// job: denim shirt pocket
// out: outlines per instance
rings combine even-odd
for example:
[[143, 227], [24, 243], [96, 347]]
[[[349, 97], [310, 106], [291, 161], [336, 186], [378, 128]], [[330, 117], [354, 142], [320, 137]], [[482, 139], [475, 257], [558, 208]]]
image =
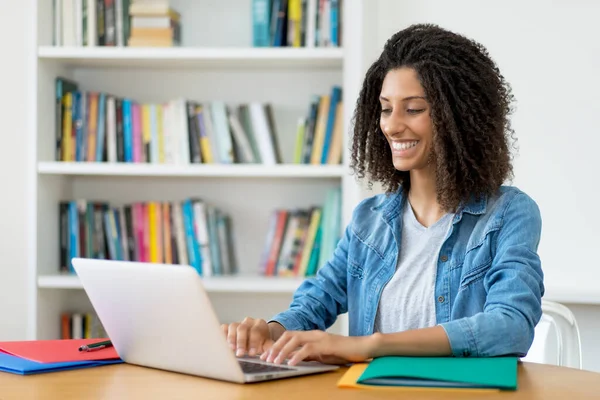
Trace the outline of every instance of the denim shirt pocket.
[[494, 239], [494, 233], [500, 228], [494, 228], [489, 230], [483, 235], [481, 239], [473, 243], [466, 252], [463, 265], [463, 272], [459, 286], [459, 290], [465, 289], [471, 285], [476, 283], [482, 280], [492, 264], [493, 256], [493, 247], [492, 242]]

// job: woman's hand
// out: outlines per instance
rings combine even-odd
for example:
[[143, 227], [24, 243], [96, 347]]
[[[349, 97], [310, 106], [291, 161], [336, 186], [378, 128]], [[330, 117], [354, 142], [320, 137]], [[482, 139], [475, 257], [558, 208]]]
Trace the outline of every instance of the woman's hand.
[[349, 337], [336, 335], [317, 330], [315, 331], [286, 331], [271, 347], [268, 352], [262, 354], [261, 359], [269, 362], [280, 363], [289, 358], [288, 365], [294, 365], [302, 361], [317, 361], [329, 364], [344, 364], [352, 362], [359, 362], [369, 360], [373, 345], [373, 336]]
[[275, 322], [268, 324], [264, 319], [255, 319], [247, 317], [240, 323], [222, 324], [222, 330], [227, 339], [227, 341], [238, 357], [247, 355], [254, 356], [263, 353], [270, 348], [274, 340], [278, 338], [284, 330], [282, 326]]

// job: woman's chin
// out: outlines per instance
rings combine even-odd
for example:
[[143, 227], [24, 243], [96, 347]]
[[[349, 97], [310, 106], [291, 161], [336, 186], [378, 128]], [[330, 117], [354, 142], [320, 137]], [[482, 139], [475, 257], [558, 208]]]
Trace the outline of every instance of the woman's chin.
[[427, 162], [419, 162], [419, 160], [413, 159], [402, 159], [394, 158], [393, 161], [394, 168], [399, 171], [406, 172], [413, 170], [423, 169], [427, 167]]
[[408, 160], [400, 160], [394, 159], [393, 162], [394, 168], [399, 171], [406, 172], [410, 171], [410, 170], [414, 169], [415, 165], [415, 163]]

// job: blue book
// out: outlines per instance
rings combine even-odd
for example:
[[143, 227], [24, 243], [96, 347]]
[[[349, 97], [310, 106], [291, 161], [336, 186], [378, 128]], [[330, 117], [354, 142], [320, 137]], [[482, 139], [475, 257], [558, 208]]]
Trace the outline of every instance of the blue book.
[[270, 0], [253, 0], [252, 8], [253, 26], [253, 47], [268, 47], [270, 44]]
[[106, 134], [106, 110], [105, 112], [106, 104], [106, 93], [100, 93], [98, 100], [98, 107], [97, 130], [96, 157], [96, 161], [100, 162], [103, 161], [104, 151], [105, 138]]
[[[75, 161], [84, 161], [83, 156], [83, 137], [84, 133], [83, 128], [83, 114], [82, 105], [84, 105], [84, 100], [82, 100], [82, 94], [79, 90], [72, 93], [72, 119], [74, 127], [76, 133], [75, 144]], [[85, 98], [85, 93], [83, 97]]]
[[0, 352], [0, 371], [5, 372], [22, 375], [27, 375], [84, 368], [123, 363], [121, 359], [112, 360], [92, 361], [61, 362], [55, 363], [41, 363]]
[[122, 104], [123, 128], [124, 155], [124, 161], [129, 163], [133, 163], [133, 135], [132, 112], [132, 101], [129, 99], [123, 99]]
[[321, 160], [321, 164], [327, 164], [327, 160], [332, 136], [335, 123], [336, 110], [338, 104], [341, 100], [342, 90], [340, 86], [334, 86], [331, 93], [330, 104], [328, 112], [328, 116], [322, 153]]
[[190, 265], [197, 270], [198, 274], [202, 276], [202, 262], [194, 227], [194, 215], [191, 200], [187, 199], [182, 203], [184, 228], [188, 254], [188, 260]]
[[331, 44], [335, 47], [339, 47], [339, 0], [331, 0], [330, 9], [330, 14], [331, 36]]
[[114, 220], [116, 230], [114, 239], [115, 243], [116, 257], [117, 260], [125, 260], [123, 252], [123, 248], [121, 244], [122, 242], [122, 231], [120, 217], [120, 210], [116, 208], [112, 208], [112, 217]]
[[80, 256], [79, 251], [79, 218], [77, 206], [77, 202], [73, 200], [69, 202], [69, 210], [68, 208], [69, 215], [68, 219], [69, 223], [69, 272], [75, 273], [75, 271], [70, 260]]
[[271, 23], [274, 24], [275, 29], [274, 30], [272, 39], [273, 47], [282, 47], [286, 46], [286, 40], [287, 38], [284, 25], [287, 13], [287, 6], [288, 0], [274, 0], [272, 9], [273, 13], [271, 16]]

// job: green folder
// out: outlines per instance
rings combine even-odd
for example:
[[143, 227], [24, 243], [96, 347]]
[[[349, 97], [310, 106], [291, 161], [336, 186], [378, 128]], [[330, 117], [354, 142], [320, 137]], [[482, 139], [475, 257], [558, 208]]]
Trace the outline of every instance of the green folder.
[[476, 388], [510, 390], [517, 390], [517, 357], [467, 358], [443, 357], [396, 357], [390, 356], [378, 358], [372, 361], [361, 375], [357, 382], [364, 385], [425, 387], [448, 388]]

